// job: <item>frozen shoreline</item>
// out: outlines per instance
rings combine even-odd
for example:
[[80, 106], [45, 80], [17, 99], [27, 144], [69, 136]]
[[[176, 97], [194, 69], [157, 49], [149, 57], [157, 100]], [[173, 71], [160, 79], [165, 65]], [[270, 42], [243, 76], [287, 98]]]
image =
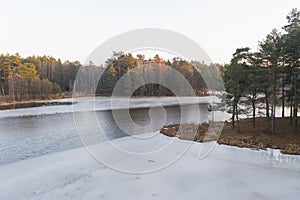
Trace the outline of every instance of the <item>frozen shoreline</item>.
[[[110, 97], [88, 97], [86, 98], [75, 98], [61, 99], [41, 101], [39, 102], [57, 102], [64, 103], [73, 102], [77, 104], [71, 105], [44, 106], [38, 107], [24, 108], [8, 110], [0, 110], [0, 118], [17, 117], [29, 116], [40, 115], [47, 115], [61, 113], [69, 113], [85, 111], [97, 111], [112, 110], [112, 101]], [[177, 97], [155, 97], [139, 98], [135, 98], [131, 99], [128, 106], [127, 99], [120, 97], [113, 97], [113, 109], [125, 109], [132, 108], [130, 109], [139, 108], [148, 108], [156, 104], [166, 106], [172, 106], [179, 105]], [[181, 101], [182, 105], [188, 104], [192, 104], [196, 102], [200, 104], [204, 103], [205, 104], [216, 100], [216, 97], [212, 96], [208, 96], [206, 97], [181, 97]]]
[[[92, 158], [84, 148], [75, 149], [0, 166], [0, 197], [5, 200], [24, 199], [122, 199], [246, 199], [297, 199], [300, 195], [300, 156], [294, 156], [282, 155], [275, 151], [256, 151], [221, 145], [217, 145], [208, 157], [198, 160], [198, 151], [203, 143], [192, 143], [191, 147], [182, 157], [169, 167], [152, 173], [144, 174], [127, 174], [110, 169]], [[159, 134], [147, 141], [148, 147], [154, 148], [173, 139]], [[140, 142], [136, 143], [126, 136], [115, 140], [116, 144], [122, 144], [128, 147], [133, 147], [137, 150], [141, 148]], [[117, 162], [124, 163], [128, 158], [124, 158]], [[151, 162], [146, 162], [145, 165], [151, 165], [158, 160]]]

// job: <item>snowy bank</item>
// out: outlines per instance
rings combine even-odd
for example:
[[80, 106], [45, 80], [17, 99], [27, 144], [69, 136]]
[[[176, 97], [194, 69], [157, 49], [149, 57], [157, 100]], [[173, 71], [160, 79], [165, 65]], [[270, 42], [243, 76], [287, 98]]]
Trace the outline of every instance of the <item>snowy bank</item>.
[[[58, 153], [0, 166], [0, 200], [39, 199], [86, 199], [90, 200], [95, 199], [211, 199], [242, 199], [246, 200], [261, 199], [281, 200], [286, 199], [298, 199], [300, 195], [300, 156], [283, 155], [275, 151], [256, 151], [221, 145], [217, 145], [206, 159], [199, 160], [198, 155], [199, 149], [203, 143], [193, 143], [190, 149], [178, 160], [172, 165], [152, 173], [142, 174], [129, 174], [110, 169], [97, 161], [83, 148]], [[115, 144], [124, 145], [137, 151], [146, 146], [139, 140], [133, 141], [128, 137], [114, 140]], [[146, 142], [149, 149], [171, 141], [173, 139], [160, 134], [157, 134]], [[158, 160], [149, 160], [144, 165], [152, 165]], [[122, 158], [115, 162], [126, 163], [128, 158]], [[169, 152], [170, 156], [175, 152]]]

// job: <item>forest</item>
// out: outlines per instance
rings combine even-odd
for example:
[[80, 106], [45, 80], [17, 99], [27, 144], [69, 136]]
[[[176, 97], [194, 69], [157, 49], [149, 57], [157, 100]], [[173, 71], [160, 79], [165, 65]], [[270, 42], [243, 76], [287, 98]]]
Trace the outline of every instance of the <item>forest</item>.
[[22, 101], [36, 99], [45, 99], [62, 92], [66, 92], [71, 91], [77, 72], [81, 65], [79, 62], [71, 62], [67, 61], [62, 63], [60, 59], [56, 59], [50, 56], [30, 56], [23, 59], [17, 52], [15, 55], [5, 54], [0, 54], [0, 101], [7, 102]]
[[[159, 55], [155, 55], [153, 59], [146, 60], [144, 55], [138, 54], [136, 59], [130, 54], [125, 54], [121, 52], [115, 52], [110, 60], [109, 58], [106, 63], [107, 67], [102, 76], [97, 87], [96, 94], [100, 94], [111, 95], [118, 81], [126, 74], [126, 80], [122, 80], [123, 87], [119, 91], [115, 91], [115, 94], [124, 95], [129, 92], [132, 88], [136, 88], [131, 96], [175, 96], [174, 91], [171, 91], [169, 88], [157, 83], [173, 84], [173, 88], [177, 88], [178, 92], [176, 95], [182, 95], [189, 96], [191, 95], [204, 96], [208, 95], [209, 87], [218, 83], [219, 85], [223, 82], [219, 78], [216, 82], [214, 77], [219, 77], [216, 75], [220, 73], [221, 66], [212, 64], [208, 65], [195, 61], [189, 62], [180, 58], [176, 57], [171, 60], [165, 60], [159, 57]], [[191, 94], [187, 93], [187, 89], [177, 76], [179, 76], [173, 72], [177, 72], [186, 79], [193, 90]]]
[[274, 29], [262, 40], [258, 44], [258, 52], [252, 52], [249, 47], [238, 48], [234, 54], [230, 64], [226, 65], [222, 68], [223, 78], [226, 92], [223, 96], [223, 105], [227, 111], [232, 114], [232, 126], [240, 130], [239, 121], [239, 115], [252, 113], [252, 119], [253, 129], [256, 125], [256, 114], [262, 112], [268, 121], [272, 133], [276, 133], [276, 120], [275, 109], [279, 106], [282, 108], [281, 113], [281, 118], [286, 116], [284, 107], [289, 107], [290, 112], [290, 123], [293, 124], [296, 131], [298, 126], [298, 112], [300, 100], [300, 67], [299, 63], [300, 59], [300, 12], [295, 7], [286, 17], [288, 22], [281, 30]]
[[[165, 69], [169, 67], [177, 71], [188, 80], [196, 95], [207, 95], [208, 88], [202, 76], [211, 77], [207, 80], [213, 80], [214, 74], [220, 72], [220, 66], [212, 64], [208, 66], [202, 63], [195, 61], [190, 63], [180, 58], [173, 58], [172, 61], [162, 59], [157, 54], [154, 58], [146, 59], [144, 55], [138, 55], [135, 58], [131, 53], [125, 54], [122, 52], [113, 52], [111, 58], [107, 59], [105, 65], [97, 66], [91, 62], [86, 66], [77, 61], [73, 62], [67, 61], [63, 62], [50, 56], [33, 56], [22, 58], [17, 52], [15, 55], [5, 54], [0, 54], [0, 101], [5, 102], [9, 102], [40, 99], [46, 99], [64, 93], [71, 95], [75, 85], [83, 91], [82, 95], [89, 95], [110, 96], [118, 80], [125, 74], [130, 76], [129, 82], [124, 85], [125, 89], [133, 87], [138, 78], [142, 81], [147, 76], [155, 72], [166, 79], [173, 79], [172, 75]], [[166, 88], [158, 84], [146, 84], [138, 89], [131, 95], [136, 96], [169, 96], [174, 94]], [[147, 66], [147, 70], [142, 73], [137, 74], [136, 67], [143, 66]], [[211, 85], [214, 83], [207, 83]]]

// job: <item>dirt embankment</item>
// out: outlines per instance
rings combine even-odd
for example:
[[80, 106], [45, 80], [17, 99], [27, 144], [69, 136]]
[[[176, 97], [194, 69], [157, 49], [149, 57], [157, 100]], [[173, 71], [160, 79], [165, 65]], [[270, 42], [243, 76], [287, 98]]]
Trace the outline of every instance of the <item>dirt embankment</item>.
[[223, 128], [221, 123], [204, 123], [199, 125], [191, 124], [173, 124], [167, 125], [161, 128], [160, 132], [165, 135], [172, 137], [178, 137], [179, 139], [190, 140], [200, 142], [216, 141], [220, 144], [230, 145], [233, 146], [260, 149], [273, 148], [280, 149], [282, 153], [300, 155], [300, 131], [298, 130], [295, 131], [293, 124], [290, 124], [289, 118], [276, 118], [276, 133], [272, 135], [268, 127], [268, 122], [266, 118], [256, 118], [256, 126], [254, 129], [252, 123], [252, 119], [246, 119], [240, 120], [240, 131], [237, 131], [236, 127], [232, 129], [231, 123], [225, 122]]

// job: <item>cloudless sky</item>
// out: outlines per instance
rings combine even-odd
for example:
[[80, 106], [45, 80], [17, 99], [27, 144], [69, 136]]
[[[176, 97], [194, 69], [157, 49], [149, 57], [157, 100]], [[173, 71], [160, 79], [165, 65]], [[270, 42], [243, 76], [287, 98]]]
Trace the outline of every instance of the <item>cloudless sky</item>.
[[183, 34], [195, 41], [206, 51], [213, 61], [221, 64], [229, 62], [236, 48], [248, 46], [257, 51], [257, 43], [264, 38], [274, 27], [279, 29], [287, 23], [286, 16], [294, 7], [300, 8], [300, 0], [250, 0], [246, 1], [238, 0], [230, 0], [226, 1], [218, 0], [149, 0], [145, 1], [141, 0], [81, 0], [0, 0], [0, 53], [19, 53], [23, 56], [36, 55], [50, 55], [63, 60], [78, 60], [83, 62], [94, 49], [106, 40], [120, 33], [140, 28], [160, 28], [172, 30]]

